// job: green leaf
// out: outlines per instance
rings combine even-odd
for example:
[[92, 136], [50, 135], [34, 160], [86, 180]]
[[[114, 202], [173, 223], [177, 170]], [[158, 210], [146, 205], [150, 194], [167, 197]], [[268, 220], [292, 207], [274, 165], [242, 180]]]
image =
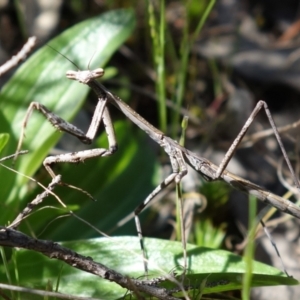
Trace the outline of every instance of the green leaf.
[[9, 139], [9, 134], [7, 133], [1, 133], [0, 136], [0, 152], [1, 152], [3, 148], [4, 148], [7, 143]]
[[[61, 262], [49, 259], [37, 253], [21, 250], [16, 253], [16, 265], [11, 261], [9, 265], [12, 279], [14, 275], [14, 268], [18, 269], [19, 280], [17, 284], [23, 286], [44, 289], [50, 281], [54, 287], [60, 273], [59, 292], [80, 296], [91, 297], [102, 299], [114, 299], [122, 297], [127, 292], [116, 284], [104, 280], [71, 267]], [[191, 288], [189, 293], [191, 297], [199, 292], [198, 289], [203, 281], [207, 280], [202, 293], [211, 293], [237, 289], [241, 288], [242, 280], [246, 267], [243, 258], [226, 251], [188, 245], [188, 273], [185, 281]], [[62, 245], [105, 265], [125, 275], [136, 278], [144, 274], [141, 252], [138, 238], [132, 237], [115, 237], [113, 238], [103, 238], [65, 242]], [[163, 276], [175, 270], [180, 280], [181, 267], [183, 263], [181, 243], [157, 239], [145, 239], [145, 244], [149, 258], [149, 271], [151, 277]], [[252, 286], [295, 285], [300, 283], [296, 280], [288, 277], [278, 270], [258, 262], [254, 262]], [[164, 282], [160, 284], [167, 288], [177, 288], [173, 283]], [[2, 274], [0, 278], [1, 282], [6, 282], [6, 277]]]
[[[82, 105], [88, 92], [88, 87], [66, 79], [65, 72], [69, 69], [74, 69], [73, 65], [63, 57], [45, 45], [33, 55], [22, 65], [11, 79], [2, 89], [0, 99], [0, 124], [1, 130], [9, 133], [11, 137], [9, 145], [5, 149], [7, 154], [15, 153], [20, 133], [23, 119], [30, 102], [36, 101], [41, 103], [64, 119], [70, 121], [76, 114]], [[80, 23], [69, 29], [49, 42], [52, 47], [73, 61], [82, 68], [86, 68], [92, 58], [91, 68], [104, 66], [112, 55], [128, 37], [132, 32], [135, 21], [132, 10], [115, 10]], [[18, 171], [30, 176], [34, 174], [49, 151], [57, 142], [61, 136], [39, 113], [33, 112], [26, 130], [26, 137], [22, 148], [31, 151], [28, 155], [19, 158], [17, 165]], [[5, 205], [15, 202], [20, 202], [29, 191], [24, 185], [28, 179], [21, 176], [16, 179], [14, 174], [1, 170], [0, 177], [3, 184], [0, 193]], [[11, 219], [10, 214], [0, 216], [0, 225]], [[16, 213], [18, 205], [16, 205], [14, 214]]]

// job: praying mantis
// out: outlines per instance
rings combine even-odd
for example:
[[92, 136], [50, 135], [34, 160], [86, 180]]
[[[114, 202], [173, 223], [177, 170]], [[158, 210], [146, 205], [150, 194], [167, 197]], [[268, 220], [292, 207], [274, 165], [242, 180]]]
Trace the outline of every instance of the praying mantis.
[[109, 144], [108, 148], [98, 148], [76, 152], [47, 157], [43, 162], [44, 166], [53, 179], [57, 176], [51, 167], [55, 164], [64, 162], [77, 163], [92, 158], [109, 156], [115, 153], [118, 147], [113, 125], [107, 105], [112, 104], [160, 146], [162, 147], [170, 159], [172, 169], [172, 173], [163, 180], [134, 211], [134, 218], [143, 254], [144, 267], [146, 273], [148, 272], [141, 225], [139, 219], [139, 215], [157, 194], [172, 183], [179, 184], [188, 171], [187, 164], [208, 181], [222, 180], [229, 184], [235, 188], [254, 196], [258, 199], [277, 208], [281, 211], [291, 215], [300, 219], [300, 208], [292, 202], [276, 195], [253, 183], [229, 172], [226, 168], [235, 150], [243, 138], [258, 112], [263, 108], [266, 113], [291, 173], [293, 176], [296, 187], [300, 190], [300, 184], [294, 172], [283, 145], [268, 107], [264, 101], [259, 101], [237, 137], [232, 144], [220, 165], [217, 166], [205, 158], [199, 156], [180, 145], [174, 140], [166, 135], [147, 121], [119, 98], [106, 89], [103, 85], [96, 80], [104, 75], [104, 71], [101, 67], [91, 71], [67, 71], [66, 76], [68, 79], [75, 80], [90, 87], [94, 91], [98, 98], [98, 102], [94, 112], [92, 120], [87, 133], [76, 127], [53, 113], [43, 105], [37, 102], [31, 102], [24, 119], [21, 134], [17, 148], [17, 153], [21, 149], [25, 131], [28, 121], [33, 110], [37, 110], [44, 115], [53, 126], [61, 131], [64, 131], [78, 138], [82, 143], [89, 144], [92, 142], [102, 121], [105, 129]]

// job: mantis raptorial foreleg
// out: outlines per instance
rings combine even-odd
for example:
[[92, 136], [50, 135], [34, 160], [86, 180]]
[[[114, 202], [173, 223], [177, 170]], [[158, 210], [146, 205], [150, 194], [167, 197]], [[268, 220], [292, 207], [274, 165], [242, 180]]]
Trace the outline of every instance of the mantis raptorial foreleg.
[[[108, 149], [104, 148], [98, 148], [76, 152], [47, 157], [43, 163], [46, 169], [53, 179], [56, 175], [52, 168], [54, 164], [63, 162], [74, 163], [78, 163], [90, 158], [101, 156], [108, 156], [113, 154], [117, 149], [117, 144], [114, 130], [109, 112], [106, 106], [106, 96], [104, 93], [102, 98], [101, 98], [97, 105], [89, 128], [86, 134], [78, 128], [53, 113], [43, 105], [37, 102], [32, 102], [29, 107], [25, 116], [19, 141], [17, 148], [17, 152], [20, 152], [25, 134], [25, 129], [33, 110], [37, 110], [46, 117], [51, 124], [60, 131], [64, 131], [78, 138], [83, 143], [90, 144], [94, 138], [99, 127], [101, 121], [103, 121], [104, 126], [108, 139], [109, 146]], [[102, 76], [103, 70], [98, 68], [95, 76]], [[16, 161], [17, 154], [14, 159]], [[75, 188], [75, 187], [68, 185], [69, 186]]]

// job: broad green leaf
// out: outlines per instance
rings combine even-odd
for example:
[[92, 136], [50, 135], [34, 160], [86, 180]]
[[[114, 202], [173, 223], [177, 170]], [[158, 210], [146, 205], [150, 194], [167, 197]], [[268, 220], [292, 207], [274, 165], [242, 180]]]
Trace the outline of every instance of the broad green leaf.
[[[18, 285], [43, 289], [49, 281], [54, 287], [62, 268], [58, 291], [68, 294], [103, 299], [116, 299], [121, 297], [127, 292], [116, 284], [106, 281], [95, 276], [72, 268], [59, 261], [51, 260], [39, 254], [23, 250], [16, 252], [16, 267], [11, 260], [9, 267], [11, 271], [11, 277], [14, 278], [14, 268], [18, 268], [19, 276]], [[198, 289], [202, 282], [206, 281], [203, 293], [211, 293], [237, 289], [241, 289], [242, 279], [246, 268], [243, 258], [226, 251], [188, 245], [188, 273], [185, 282], [192, 288], [189, 292], [191, 297], [199, 292]], [[112, 238], [102, 238], [61, 243], [64, 246], [107, 266], [123, 274], [135, 278], [144, 275], [143, 266], [138, 238], [132, 237], [116, 237]], [[151, 277], [164, 276], [174, 270], [180, 277], [183, 262], [182, 255], [182, 243], [156, 239], [145, 239], [145, 244], [149, 258], [149, 271]], [[258, 262], [254, 262], [252, 286], [294, 285], [299, 284], [297, 280], [288, 277], [281, 271]], [[176, 288], [174, 284], [166, 282], [160, 284], [167, 288]], [[6, 278], [2, 274], [0, 280], [6, 283]], [[21, 299], [34, 299], [29, 297]]]
[[[3, 87], [0, 97], [0, 123], [1, 131], [8, 132], [11, 138], [4, 154], [15, 153], [17, 141], [19, 138], [23, 119], [30, 102], [35, 101], [40, 102], [65, 120], [71, 120], [81, 107], [88, 92], [88, 87], [65, 78], [65, 72], [70, 69], [74, 69], [73, 65], [63, 57], [45, 45], [28, 59], [18, 70], [8, 83]], [[131, 10], [115, 10], [77, 24], [49, 42], [51, 46], [73, 61], [82, 68], [86, 68], [92, 58], [91, 68], [104, 66], [115, 51], [129, 36], [134, 26], [134, 17]], [[22, 148], [30, 151], [30, 155], [20, 157], [17, 165], [18, 171], [30, 176], [38, 169], [45, 157], [61, 136], [39, 113], [33, 112], [26, 130], [26, 137]], [[17, 181], [14, 175], [0, 169], [0, 177], [3, 184], [0, 191], [1, 197], [6, 205], [23, 197], [28, 191], [24, 183], [28, 180], [20, 176]], [[0, 216], [0, 225], [11, 219], [10, 214]]]

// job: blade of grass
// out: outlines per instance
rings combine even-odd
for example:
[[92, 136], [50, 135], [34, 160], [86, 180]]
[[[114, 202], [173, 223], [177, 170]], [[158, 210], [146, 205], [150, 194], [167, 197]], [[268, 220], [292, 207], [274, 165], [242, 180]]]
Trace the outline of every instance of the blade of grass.
[[253, 196], [249, 196], [249, 223], [248, 228], [250, 229], [248, 237], [248, 242], [245, 251], [244, 259], [246, 263], [246, 271], [244, 277], [243, 275], [242, 296], [242, 300], [246, 300], [250, 299], [250, 292], [252, 280], [253, 274], [252, 276], [253, 268], [253, 260], [255, 245], [256, 222], [256, 205], [257, 199]]
[[159, 101], [159, 115], [160, 129], [166, 133], [167, 123], [166, 98], [165, 66], [164, 50], [165, 44], [165, 32], [166, 28], [165, 17], [165, 1], [163, 0], [160, 1], [160, 20], [158, 29], [155, 14], [155, 9], [153, 4], [151, 0], [148, 0], [148, 10], [149, 20], [150, 34], [152, 41], [152, 47], [155, 69], [156, 69], [157, 77], [155, 81], [155, 86]]
[[[181, 42], [180, 49], [180, 57], [179, 68], [177, 73], [177, 77], [175, 82], [176, 86], [176, 92], [174, 96], [174, 102], [176, 103], [177, 107], [181, 107], [182, 105], [186, 89], [186, 81], [190, 52], [204, 25], [208, 17], [211, 12], [216, 0], [210, 0], [210, 1], [203, 13], [197, 26], [191, 38], [189, 36], [189, 14], [187, 13], [188, 7], [191, 3], [190, 1], [186, 7], [186, 15], [187, 15], [185, 24], [183, 30], [183, 38]], [[172, 119], [173, 130], [172, 132], [174, 137], [176, 135], [177, 127], [179, 127], [175, 124], [178, 124], [180, 113], [176, 110]]]
[[[184, 222], [183, 212], [182, 193], [181, 188], [181, 184], [177, 184], [176, 187], [176, 196], [177, 194], [176, 201], [176, 234], [177, 240], [180, 240], [183, 235], [184, 231], [184, 226], [183, 222]], [[188, 117], [184, 115], [181, 126], [182, 126], [182, 131], [179, 143], [182, 146], [184, 146], [185, 139], [185, 135], [188, 124]], [[183, 224], [183, 228], [181, 227]], [[184, 238], [187, 239], [187, 237]]]
[[0, 152], [1, 152], [3, 148], [4, 148], [7, 143], [9, 139], [9, 134], [7, 133], [1, 133], [0, 136]]

